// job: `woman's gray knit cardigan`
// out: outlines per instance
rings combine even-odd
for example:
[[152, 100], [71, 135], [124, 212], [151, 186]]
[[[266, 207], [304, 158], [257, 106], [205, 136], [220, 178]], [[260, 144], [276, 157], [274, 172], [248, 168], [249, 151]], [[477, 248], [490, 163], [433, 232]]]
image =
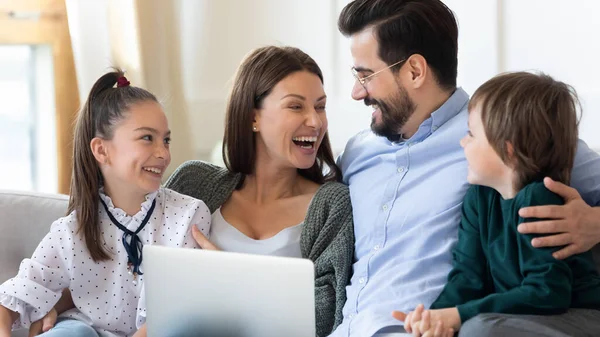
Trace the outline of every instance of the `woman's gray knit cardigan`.
[[[310, 203], [304, 222], [300, 240], [302, 256], [313, 261], [315, 268], [315, 299], [317, 336], [327, 336], [342, 322], [342, 309], [346, 300], [345, 288], [350, 279], [352, 268], [354, 249], [354, 239], [352, 213], [349, 191], [346, 185], [336, 182], [327, 182], [320, 187]], [[180, 166], [170, 177], [165, 187], [204, 201], [212, 213], [226, 202], [240, 182], [241, 174], [234, 174], [223, 168], [200, 161], [188, 161]]]

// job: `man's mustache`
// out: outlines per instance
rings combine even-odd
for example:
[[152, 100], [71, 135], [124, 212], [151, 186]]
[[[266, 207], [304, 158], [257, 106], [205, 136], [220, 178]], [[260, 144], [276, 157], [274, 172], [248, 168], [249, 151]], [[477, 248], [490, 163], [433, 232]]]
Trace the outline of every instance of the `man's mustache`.
[[381, 106], [377, 100], [373, 99], [367, 97], [363, 100], [365, 105], [368, 106], [374, 105]]

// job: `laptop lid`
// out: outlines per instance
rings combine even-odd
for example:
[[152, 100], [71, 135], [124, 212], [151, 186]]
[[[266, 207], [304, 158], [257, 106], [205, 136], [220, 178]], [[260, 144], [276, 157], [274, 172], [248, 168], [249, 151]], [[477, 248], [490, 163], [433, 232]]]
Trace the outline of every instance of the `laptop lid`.
[[192, 249], [176, 248], [146, 245], [144, 249], [144, 278], [147, 313], [148, 337], [191, 336], [218, 337], [264, 337], [277, 336], [300, 337], [315, 336], [314, 266], [311, 260]]

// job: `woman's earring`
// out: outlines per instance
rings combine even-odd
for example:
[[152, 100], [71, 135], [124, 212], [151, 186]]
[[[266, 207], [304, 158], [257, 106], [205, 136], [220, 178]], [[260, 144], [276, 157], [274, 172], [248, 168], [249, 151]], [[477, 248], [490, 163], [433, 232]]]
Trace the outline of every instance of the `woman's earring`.
[[257, 132], [258, 130], [259, 129], [255, 126], [252, 127], [254, 128], [252, 128], [254, 132]]

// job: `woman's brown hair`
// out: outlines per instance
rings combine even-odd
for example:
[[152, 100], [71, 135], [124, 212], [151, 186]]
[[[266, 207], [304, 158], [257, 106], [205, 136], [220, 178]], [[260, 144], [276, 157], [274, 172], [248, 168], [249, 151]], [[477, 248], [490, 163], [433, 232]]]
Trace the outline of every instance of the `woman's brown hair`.
[[[506, 164], [514, 168], [517, 176], [514, 187], [518, 190], [530, 183], [548, 176], [555, 180], [569, 184], [578, 141], [578, 120], [577, 109], [579, 103], [575, 90], [570, 86], [547, 75], [524, 72], [516, 72], [498, 75], [480, 86], [473, 95], [469, 104], [469, 110], [479, 107], [486, 136], [490, 144]], [[513, 151], [509, 153], [508, 143], [512, 145]]]
[[[225, 164], [229, 171], [246, 175], [253, 173], [256, 159], [255, 137], [252, 128], [254, 118], [253, 111], [260, 108], [263, 100], [279, 82], [292, 73], [300, 71], [307, 71], [318, 76], [323, 84], [323, 76], [320, 68], [312, 58], [298, 48], [288, 47], [267, 46], [252, 51], [242, 62], [238, 69], [226, 109], [226, 116], [225, 131], [222, 151]], [[329, 181], [337, 181], [341, 179], [341, 173], [334, 160], [327, 132], [317, 152], [315, 163], [310, 169], [297, 169], [300, 175], [319, 184]]]
[[132, 105], [146, 101], [157, 101], [156, 96], [143, 89], [126, 85], [115, 87], [118, 81], [125, 81], [123, 71], [116, 69], [99, 78], [94, 84], [84, 105], [78, 115], [75, 127], [73, 143], [73, 169], [71, 181], [68, 213], [75, 211], [78, 224], [78, 233], [83, 236], [86, 246], [95, 262], [109, 259], [109, 254], [103, 246], [101, 230], [99, 223], [99, 190], [103, 183], [102, 175], [98, 164], [92, 152], [90, 144], [93, 138], [98, 137], [109, 140], [113, 137], [115, 126], [124, 118], [127, 111]]

